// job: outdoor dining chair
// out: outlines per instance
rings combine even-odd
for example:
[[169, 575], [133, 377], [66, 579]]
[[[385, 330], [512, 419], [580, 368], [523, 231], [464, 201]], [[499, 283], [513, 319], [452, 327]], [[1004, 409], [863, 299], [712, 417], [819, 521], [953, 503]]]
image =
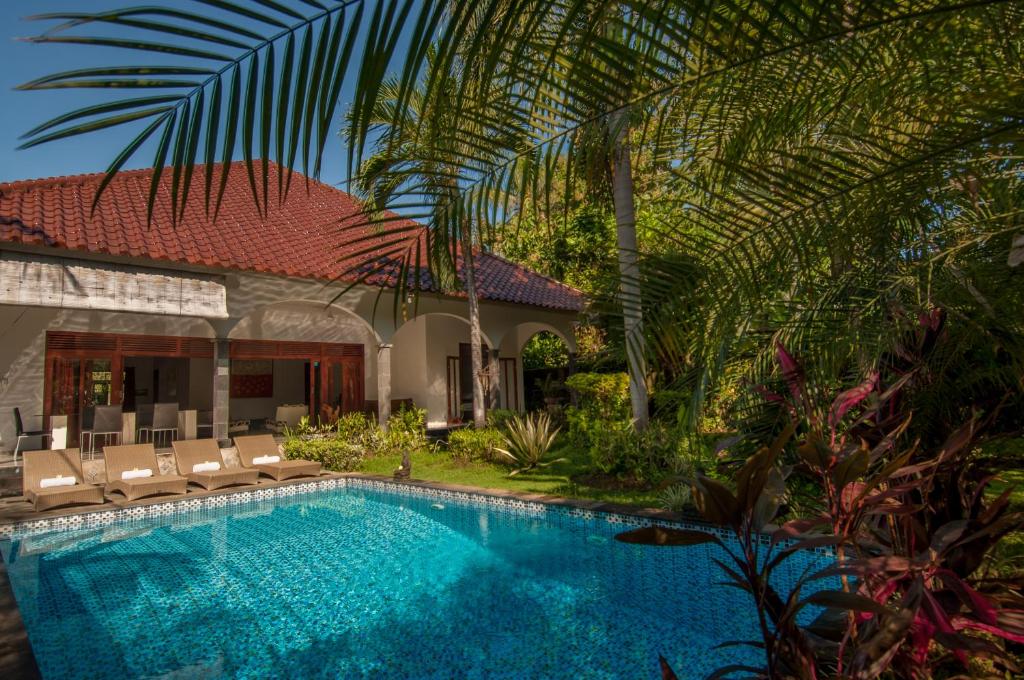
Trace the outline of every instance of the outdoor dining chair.
[[149, 441], [155, 444], [155, 440], [159, 434], [168, 434], [168, 443], [176, 438], [178, 433], [178, 405], [176, 402], [158, 403], [154, 405], [152, 424], [138, 428], [138, 443], [145, 441], [143, 434], [149, 432]]
[[88, 452], [91, 459], [95, 456], [95, 441], [98, 436], [104, 438], [104, 446], [109, 442], [109, 437], [115, 437], [118, 444], [122, 442], [123, 420], [122, 405], [99, 405], [95, 406], [92, 429], [82, 430], [82, 438], [83, 444], [88, 439]]
[[16, 433], [17, 439], [14, 454], [14, 463], [17, 465], [20, 448], [24, 439], [35, 437], [39, 437], [45, 440], [51, 436], [50, 432], [43, 430], [25, 430], [19, 407], [14, 407], [13, 411], [16, 429]]

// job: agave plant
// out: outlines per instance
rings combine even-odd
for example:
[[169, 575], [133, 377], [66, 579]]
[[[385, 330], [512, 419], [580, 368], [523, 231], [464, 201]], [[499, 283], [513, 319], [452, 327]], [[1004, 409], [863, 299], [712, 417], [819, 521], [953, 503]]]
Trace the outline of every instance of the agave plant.
[[690, 487], [685, 484], [675, 484], [665, 489], [659, 497], [659, 503], [664, 509], [675, 512], [681, 512], [692, 503], [692, 495]]
[[509, 476], [534, 469], [546, 467], [559, 462], [565, 462], [565, 458], [545, 460], [560, 430], [560, 427], [553, 427], [549, 415], [545, 413], [536, 413], [522, 417], [515, 417], [508, 422], [504, 437], [506, 448], [495, 448], [497, 452], [507, 458], [515, 467]]

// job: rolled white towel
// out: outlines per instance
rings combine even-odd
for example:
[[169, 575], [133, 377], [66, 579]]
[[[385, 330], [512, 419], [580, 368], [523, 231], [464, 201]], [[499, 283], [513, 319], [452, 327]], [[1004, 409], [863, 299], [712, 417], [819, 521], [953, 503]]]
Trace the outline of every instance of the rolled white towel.
[[121, 480], [127, 480], [153, 477], [153, 469], [145, 468], [147, 469], [136, 469], [123, 471], [121, 474]]
[[221, 466], [219, 462], [211, 462], [207, 461], [207, 462], [200, 463], [193, 465], [192, 470], [193, 473], [219, 471]]
[[77, 483], [75, 477], [71, 476], [67, 477], [59, 475], [51, 478], [44, 478], [40, 480], [40, 488], [48, 488], [68, 486], [73, 486]]
[[281, 460], [279, 455], [264, 455], [266, 456], [254, 457], [253, 460], [253, 465], [263, 465], [277, 463]]

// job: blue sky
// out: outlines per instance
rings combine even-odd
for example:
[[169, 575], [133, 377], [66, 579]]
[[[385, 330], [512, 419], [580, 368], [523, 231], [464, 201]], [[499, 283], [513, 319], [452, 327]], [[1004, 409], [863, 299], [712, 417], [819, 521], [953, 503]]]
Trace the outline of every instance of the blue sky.
[[[161, 59], [149, 54], [88, 46], [71, 46], [20, 42], [16, 38], [40, 34], [54, 23], [22, 20], [27, 16], [49, 12], [74, 11], [97, 11], [149, 3], [130, 0], [0, 0], [0, 110], [0, 182], [22, 179], [103, 171], [124, 145], [134, 137], [132, 126], [124, 126], [55, 142], [26, 150], [17, 150], [20, 136], [33, 127], [59, 114], [111, 98], [112, 93], [101, 90], [61, 90], [42, 92], [25, 92], [13, 90], [17, 85], [44, 75], [91, 66], [122, 63], [159, 64]], [[332, 184], [345, 180], [344, 151], [341, 139], [333, 134], [328, 143], [321, 179]], [[152, 152], [144, 147], [125, 167], [146, 167], [151, 163]], [[176, 5], [197, 8], [202, 7], [186, 0], [160, 0], [151, 4]], [[116, 35], [114, 28], [95, 27], [88, 32], [95, 35]], [[334, 126], [335, 131], [340, 128], [340, 110]], [[343, 92], [342, 107], [346, 98]]]

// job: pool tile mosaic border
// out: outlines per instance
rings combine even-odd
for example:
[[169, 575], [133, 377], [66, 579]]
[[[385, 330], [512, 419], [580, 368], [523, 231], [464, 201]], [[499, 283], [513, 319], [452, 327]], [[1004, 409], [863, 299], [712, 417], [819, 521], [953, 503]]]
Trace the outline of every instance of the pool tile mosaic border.
[[193, 513], [209, 509], [248, 504], [268, 499], [292, 496], [345, 487], [345, 478], [332, 478], [263, 489], [243, 491], [193, 498], [171, 500], [151, 504], [22, 521], [0, 525], [0, 540], [54, 531], [83, 529], [103, 527], [118, 523], [143, 519]]
[[[636, 528], [654, 525], [711, 532], [724, 539], [732, 536], [727, 530], [697, 522], [675, 521], [601, 510], [594, 510], [557, 503], [527, 500], [513, 496], [490, 495], [484, 491], [470, 492], [441, 488], [420, 483], [407, 483], [351, 476], [302, 482], [277, 487], [174, 500], [146, 505], [23, 521], [0, 526], [0, 540], [54, 531], [88, 529], [152, 518], [188, 514], [212, 509], [245, 505], [265, 500], [315, 493], [320, 491], [349, 488], [431, 498], [461, 505], [494, 508], [501, 512], [524, 517], [565, 517], [586, 520], [602, 520], [609, 524]], [[828, 548], [815, 548], [812, 552], [827, 555], [833, 554]], [[765, 544], [771, 543], [771, 535], [765, 534], [762, 539]]]

